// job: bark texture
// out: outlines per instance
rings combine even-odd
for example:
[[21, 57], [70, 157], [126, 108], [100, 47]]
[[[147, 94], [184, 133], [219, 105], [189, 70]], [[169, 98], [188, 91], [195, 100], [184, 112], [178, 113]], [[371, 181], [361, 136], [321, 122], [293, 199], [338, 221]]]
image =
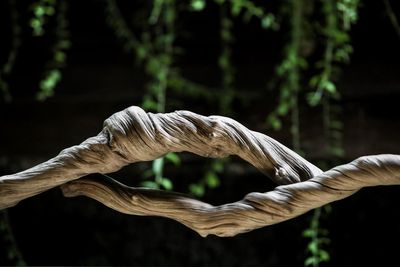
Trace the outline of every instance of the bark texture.
[[[0, 177], [0, 208], [6, 208], [15, 205], [20, 201], [54, 187], [61, 185], [65, 196], [83, 195], [96, 199], [111, 208], [127, 214], [163, 216], [176, 220], [196, 231], [203, 236], [210, 234], [221, 236], [231, 236], [292, 218], [330, 202], [344, 198], [367, 186], [400, 184], [400, 155], [382, 155], [362, 157], [348, 164], [336, 167], [328, 171], [324, 172], [294, 152], [275, 140], [263, 134], [249, 130], [241, 124], [229, 118], [218, 116], [205, 117], [188, 111], [180, 111], [164, 114], [147, 113], [138, 107], [131, 107], [113, 115], [105, 121], [103, 129], [97, 136], [89, 138], [81, 144], [64, 150], [58, 155], [48, 161], [22, 172]], [[250, 163], [280, 185], [275, 190], [264, 193], [250, 193], [242, 201], [218, 206], [213, 206], [177, 193], [141, 188], [128, 187], [110, 178], [99, 179], [81, 178], [91, 173], [108, 173], [113, 172], [130, 163], [153, 160], [169, 152], [181, 152], [188, 151], [204, 157], [224, 157], [230, 155], [237, 155]]]

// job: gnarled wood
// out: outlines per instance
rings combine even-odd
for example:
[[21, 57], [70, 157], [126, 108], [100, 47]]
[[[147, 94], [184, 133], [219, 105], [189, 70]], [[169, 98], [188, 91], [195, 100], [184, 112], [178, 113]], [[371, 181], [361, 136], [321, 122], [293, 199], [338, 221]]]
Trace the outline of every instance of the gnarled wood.
[[162, 114], [145, 113], [140, 107], [131, 107], [113, 115], [105, 121], [103, 129], [97, 136], [89, 138], [81, 144], [64, 150], [57, 156], [44, 163], [22, 172], [11, 175], [0, 177], [0, 209], [15, 205], [20, 201], [49, 189], [79, 178], [91, 173], [106, 173], [115, 172], [127, 164], [142, 161], [149, 161], [160, 157], [169, 152], [175, 152], [188, 151], [206, 157], [224, 157], [230, 155], [237, 155], [252, 164], [279, 184], [287, 184], [306, 180], [322, 172], [322, 171], [283, 145], [268, 136], [250, 130], [234, 120], [225, 117], [215, 116], [206, 117], [187, 111], [177, 111], [172, 113]]
[[127, 187], [110, 178], [98, 179], [84, 178], [65, 184], [62, 188], [65, 196], [74, 196], [83, 195], [95, 199], [109, 207], [123, 213], [137, 215], [149, 215], [167, 217], [175, 220], [194, 230], [204, 237], [210, 234], [221, 236], [232, 236], [258, 228], [278, 223], [293, 218], [313, 209], [334, 201], [342, 199], [351, 195], [364, 187], [382, 185], [393, 185], [400, 184], [400, 155], [379, 155], [360, 158], [348, 164], [336, 167], [307, 181], [281, 186], [272, 191], [264, 193], [250, 193], [241, 201], [218, 206], [214, 206], [180, 194], [150, 189]]
[[[54, 187], [62, 185], [63, 192], [67, 196], [84, 195], [93, 198], [118, 211], [130, 214], [163, 216], [177, 220], [204, 236], [211, 234], [222, 236], [230, 236], [289, 219], [327, 203], [347, 197], [363, 187], [370, 186], [400, 184], [400, 155], [383, 155], [364, 157], [345, 165], [339, 166], [324, 173], [319, 169], [294, 152], [268, 136], [250, 130], [234, 120], [225, 117], [215, 116], [206, 117], [187, 111], [181, 111], [165, 114], [146, 113], [138, 107], [132, 107], [113, 115], [105, 121], [103, 130], [96, 136], [88, 139], [81, 144], [64, 150], [56, 157], [23, 172], [0, 177], [0, 209], [16, 205], [19, 201]], [[80, 178], [91, 173], [108, 173], [113, 172], [130, 163], [155, 159], [169, 152], [180, 152], [186, 151], [207, 157], [223, 157], [229, 155], [237, 155], [250, 163], [279, 184], [285, 184], [272, 191], [264, 193], [250, 193], [241, 201], [216, 207], [177, 193], [139, 188], [127, 187], [111, 179]]]

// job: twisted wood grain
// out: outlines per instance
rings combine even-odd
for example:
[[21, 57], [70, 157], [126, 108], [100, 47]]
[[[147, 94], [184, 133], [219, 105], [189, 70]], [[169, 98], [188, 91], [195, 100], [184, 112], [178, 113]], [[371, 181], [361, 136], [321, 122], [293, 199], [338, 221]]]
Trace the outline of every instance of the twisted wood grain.
[[[62, 185], [63, 192], [67, 196], [83, 195], [96, 199], [111, 208], [127, 214], [163, 216], [179, 221], [204, 236], [211, 234], [222, 236], [231, 236], [292, 218], [312, 209], [333, 201], [346, 197], [367, 186], [388, 185], [400, 184], [400, 155], [382, 155], [362, 157], [348, 164], [323, 172], [305, 159], [270, 137], [250, 130], [234, 120], [225, 117], [215, 116], [206, 117], [187, 111], [178, 111], [166, 114], [157, 114], [147, 113], [137, 107], [131, 107], [113, 115], [105, 121], [103, 129], [97, 136], [89, 138], [81, 144], [64, 150], [60, 154], [46, 162], [19, 173], [0, 177], [0, 209], [15, 205], [20, 201], [54, 187]], [[177, 193], [139, 188], [128, 187], [110, 178], [99, 179], [81, 178], [91, 173], [108, 173], [113, 172], [130, 163], [153, 160], [169, 152], [180, 152], [187, 151], [206, 157], [224, 157], [228, 155], [237, 155], [250, 163], [277, 183], [283, 185], [270, 192], [262, 193], [250, 193], [242, 201], [218, 206], [213, 206]]]
[[178, 193], [141, 188], [128, 187], [110, 178], [104, 177], [103, 179], [85, 178], [68, 183], [62, 186], [63, 194], [70, 197], [82, 195], [95, 199], [107, 206], [120, 212], [133, 215], [160, 216], [176, 220], [197, 232], [203, 237], [211, 234], [219, 236], [232, 236], [266, 226], [278, 223], [298, 216], [310, 210], [349, 196], [364, 187], [383, 185], [400, 185], [400, 155], [379, 155], [359, 158], [348, 164], [336, 167], [307, 181], [277, 187], [272, 191], [264, 193], [249, 193], [243, 200], [218, 206], [211, 205]]
[[169, 152], [175, 152], [188, 151], [206, 157], [224, 157], [230, 155], [237, 155], [252, 164], [279, 184], [286, 184], [306, 180], [322, 172], [318, 168], [272, 138], [257, 132], [251, 131], [239, 123], [229, 118], [217, 116], [206, 117], [187, 111], [178, 111], [166, 114], [157, 114], [147, 113], [140, 108], [134, 106], [114, 114], [104, 122], [103, 130], [96, 136], [88, 139], [81, 144], [64, 150], [57, 156], [32, 168], [19, 173], [0, 177], [0, 209], [16, 205], [19, 201], [65, 183], [79, 178], [91, 173], [108, 173], [113, 172], [130, 163], [153, 160], [160, 157]]

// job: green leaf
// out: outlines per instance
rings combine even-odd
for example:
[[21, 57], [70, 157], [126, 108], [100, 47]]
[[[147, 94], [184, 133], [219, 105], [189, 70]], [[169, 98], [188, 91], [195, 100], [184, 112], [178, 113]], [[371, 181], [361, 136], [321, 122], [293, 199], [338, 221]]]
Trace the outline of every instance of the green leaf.
[[35, 15], [39, 17], [44, 15], [45, 13], [45, 8], [43, 6], [39, 5], [40, 6], [36, 6], [34, 9], [34, 11]]
[[307, 229], [303, 231], [303, 237], [310, 238], [312, 238], [314, 236], [315, 232], [315, 231], [311, 229]]
[[198, 197], [202, 197], [204, 195], [205, 191], [204, 186], [200, 184], [190, 184], [189, 187], [190, 192], [193, 194]]
[[147, 188], [158, 189], [159, 189], [159, 185], [156, 182], [152, 181], [144, 181], [140, 183], [140, 185]]
[[328, 252], [324, 250], [320, 250], [319, 253], [319, 257], [320, 261], [323, 261], [328, 262], [330, 260], [330, 256]]
[[191, 5], [192, 10], [195, 11], [200, 11], [204, 10], [205, 6], [206, 6], [206, 2], [203, 0], [192, 0]]
[[305, 266], [313, 265], [317, 263], [318, 261], [319, 260], [315, 257], [310, 257], [306, 259], [304, 263]]
[[162, 157], [160, 158], [159, 158], [153, 161], [152, 166], [153, 173], [157, 176], [159, 175], [162, 176], [163, 169], [164, 163], [164, 158]]
[[172, 190], [173, 188], [173, 184], [171, 180], [167, 178], [163, 177], [161, 180], [161, 185], [164, 189], [168, 190]]
[[231, 14], [234, 16], [238, 16], [240, 13], [242, 9], [243, 5], [243, 4], [242, 0], [233, 0], [231, 3]]
[[323, 86], [326, 91], [332, 94], [336, 93], [336, 88], [335, 84], [330, 81], [326, 81], [324, 84], [324, 86]]
[[157, 104], [156, 102], [149, 97], [147, 95], [147, 97], [145, 96], [144, 100], [143, 98], [142, 108], [146, 110], [157, 110], [158, 105]]
[[313, 107], [318, 105], [321, 101], [321, 97], [322, 97], [321, 93], [317, 92], [312, 92], [314, 93], [308, 93], [306, 99], [307, 97], [307, 100], [309, 104], [309, 105]]
[[316, 254], [318, 251], [318, 243], [314, 241], [313, 241], [309, 243], [307, 247], [307, 248], [312, 254]]
[[275, 130], [280, 130], [282, 126], [282, 124], [279, 118], [277, 118], [274, 114], [270, 114], [267, 118], [267, 124], [270, 126]]
[[261, 23], [261, 24], [264, 29], [267, 29], [273, 27], [275, 20], [275, 18], [273, 14], [268, 14], [262, 18]]
[[172, 163], [176, 166], [180, 166], [181, 162], [180, 157], [176, 154], [177, 153], [171, 152], [165, 155], [165, 159]]
[[[259, 7], [254, 6], [250, 9], [251, 11], [251, 13], [255, 16], [260, 18], [263, 15], [264, 11]], [[272, 15], [273, 18], [273, 14], [268, 14], [267, 16], [271, 16]]]
[[205, 178], [206, 183], [208, 187], [213, 189], [214, 188], [218, 187], [220, 185], [220, 181], [218, 176], [213, 172], [207, 172]]
[[283, 102], [281, 103], [280, 103], [277, 109], [277, 113], [282, 116], [287, 114], [289, 110], [289, 106], [288, 103]]

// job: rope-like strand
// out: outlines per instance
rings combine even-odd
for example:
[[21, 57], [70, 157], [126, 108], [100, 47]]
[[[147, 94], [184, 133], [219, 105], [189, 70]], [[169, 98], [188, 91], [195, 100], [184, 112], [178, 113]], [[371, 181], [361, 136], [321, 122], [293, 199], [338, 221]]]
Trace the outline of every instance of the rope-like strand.
[[164, 114], [145, 113], [140, 107], [131, 107], [113, 115], [105, 121], [103, 129], [97, 136], [89, 138], [81, 144], [64, 150], [57, 156], [32, 168], [19, 173], [0, 177], [0, 209], [15, 205], [20, 201], [49, 189], [79, 178], [91, 173], [108, 173], [113, 172], [130, 163], [153, 160], [160, 157], [169, 152], [175, 152], [188, 151], [206, 157], [224, 157], [230, 155], [237, 155], [249, 162], [279, 184], [287, 184], [306, 180], [322, 172], [316, 167], [289, 149], [273, 139], [263, 134], [251, 131], [239, 123], [226, 117], [214, 116], [207, 117], [186, 111], [180, 111]]
[[[281, 222], [305, 213], [309, 210], [346, 197], [367, 186], [388, 185], [400, 185], [400, 155], [382, 155], [362, 157], [350, 163], [323, 172], [294, 152], [268, 136], [250, 130], [234, 120], [225, 117], [215, 116], [206, 117], [187, 111], [181, 111], [165, 114], [146, 113], [138, 107], [132, 107], [113, 115], [105, 121], [103, 130], [96, 136], [88, 139], [81, 144], [64, 150], [57, 156], [44, 163], [22, 172], [0, 177], [0, 209], [16, 205], [19, 201], [54, 187], [62, 185], [63, 192], [67, 196], [83, 195], [96, 199], [111, 208], [127, 214], [164, 216], [178, 221], [205, 236], [212, 234], [223, 236], [231, 236], [265, 226]], [[250, 193], [241, 201], [219, 206], [214, 206], [177, 193], [140, 188], [127, 187], [110, 178], [97, 179], [89, 178], [77, 179], [91, 173], [108, 173], [113, 172], [130, 163], [155, 159], [169, 152], [180, 152], [186, 151], [207, 157], [223, 157], [229, 155], [238, 155], [266, 174], [279, 184], [287, 184], [265, 193]]]
[[382, 185], [395, 185], [400, 184], [400, 155], [379, 155], [360, 158], [348, 164], [336, 167], [307, 181], [281, 186], [272, 191], [264, 193], [250, 193], [241, 201], [218, 206], [214, 206], [177, 193], [141, 188], [128, 187], [110, 178], [99, 179], [85, 178], [68, 183], [62, 186], [64, 195], [69, 197], [83, 195], [95, 199], [107, 206], [120, 212], [134, 215], [161, 216], [176, 220], [197, 232], [202, 236], [212, 234], [220, 236], [232, 236], [266, 226], [278, 223], [298, 216], [310, 210], [349, 196], [364, 187]]

